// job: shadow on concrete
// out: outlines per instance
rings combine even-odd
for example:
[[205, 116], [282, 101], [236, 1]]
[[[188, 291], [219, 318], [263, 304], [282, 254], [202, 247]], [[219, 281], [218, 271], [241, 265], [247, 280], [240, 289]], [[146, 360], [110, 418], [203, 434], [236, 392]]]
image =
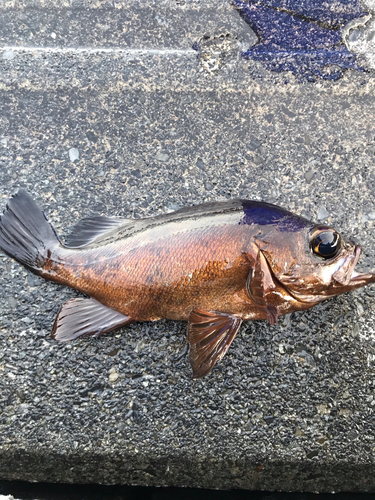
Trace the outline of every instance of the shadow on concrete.
[[375, 494], [369, 493], [349, 493], [333, 494], [293, 493], [262, 492], [239, 490], [223, 491], [189, 488], [170, 488], [136, 487], [121, 485], [108, 486], [93, 484], [67, 484], [45, 483], [31, 483], [19, 481], [0, 481], [0, 495], [11, 495], [18, 500], [128, 500], [214, 500], [371, 500], [375, 499]]

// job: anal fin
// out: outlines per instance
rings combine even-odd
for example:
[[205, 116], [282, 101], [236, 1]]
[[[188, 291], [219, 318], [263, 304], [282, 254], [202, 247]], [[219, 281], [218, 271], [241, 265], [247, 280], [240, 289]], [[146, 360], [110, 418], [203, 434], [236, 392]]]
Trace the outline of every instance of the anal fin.
[[57, 316], [51, 333], [51, 337], [58, 341], [63, 342], [72, 340], [80, 336], [87, 335], [93, 335], [97, 336], [117, 329], [132, 322], [132, 319], [117, 312], [103, 305], [92, 298], [75, 298], [67, 301], [61, 308]]
[[240, 318], [225, 313], [210, 311], [211, 312], [195, 309], [190, 314], [188, 328], [188, 340], [190, 344], [190, 360], [193, 371], [193, 378], [200, 378], [208, 374], [216, 363], [224, 357], [237, 333], [242, 321]]

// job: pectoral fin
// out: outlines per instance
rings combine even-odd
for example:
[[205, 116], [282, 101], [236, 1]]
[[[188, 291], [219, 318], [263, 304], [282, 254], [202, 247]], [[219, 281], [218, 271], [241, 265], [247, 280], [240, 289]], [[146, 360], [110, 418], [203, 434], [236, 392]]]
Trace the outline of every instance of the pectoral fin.
[[61, 308], [57, 316], [51, 333], [51, 337], [58, 341], [65, 342], [76, 338], [83, 335], [93, 335], [97, 336], [114, 330], [132, 322], [131, 318], [123, 315], [101, 304], [92, 298], [76, 298], [67, 301]]
[[270, 324], [273, 325], [277, 324], [278, 320], [278, 312], [275, 306], [267, 302], [265, 290], [272, 288], [276, 288], [267, 261], [259, 249], [254, 267], [250, 272], [247, 281], [247, 291], [250, 297], [255, 303], [259, 309], [265, 313]]
[[194, 378], [200, 378], [208, 374], [216, 363], [224, 357], [237, 333], [242, 321], [240, 318], [223, 313], [217, 312], [209, 312], [201, 310], [195, 310], [190, 313], [188, 328], [188, 340], [190, 344], [190, 361], [192, 366]]

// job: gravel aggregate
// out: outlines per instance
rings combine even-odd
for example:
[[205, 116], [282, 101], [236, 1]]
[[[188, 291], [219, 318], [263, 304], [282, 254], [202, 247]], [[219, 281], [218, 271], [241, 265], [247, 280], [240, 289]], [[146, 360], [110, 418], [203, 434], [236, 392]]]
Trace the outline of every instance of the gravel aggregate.
[[[101, 338], [82, 338], [60, 346], [48, 336], [61, 304], [79, 293], [36, 277], [0, 253], [0, 479], [116, 484], [321, 491], [374, 491], [375, 287], [369, 287], [331, 300], [306, 311], [285, 317], [272, 328], [264, 320], [244, 324], [223, 361], [203, 380], [192, 380], [187, 356], [186, 323], [166, 321], [134, 324]], [[124, 41], [118, 52], [30, 51], [23, 40], [14, 51], [0, 50], [0, 213], [11, 194], [23, 187], [35, 198], [62, 237], [79, 219], [92, 212], [138, 218], [171, 211], [196, 203], [240, 197], [273, 202], [311, 219], [330, 224], [364, 247], [359, 266], [364, 270], [374, 269], [375, 201], [374, 73], [346, 72], [339, 82], [298, 83], [290, 74], [269, 73], [259, 64], [241, 59], [236, 32], [225, 38], [216, 27], [201, 51], [187, 50], [191, 37], [184, 53], [133, 52]], [[47, 26], [37, 40], [54, 45], [60, 37], [60, 24], [53, 24], [45, 1], [39, 14]], [[199, 2], [186, 2], [185, 7], [171, 1], [161, 5], [183, 23], [182, 9], [199, 9]], [[22, 23], [33, 10], [15, 12], [11, 1], [5, 13], [13, 23]], [[221, 55], [215, 64], [208, 64], [214, 46]], [[64, 39], [64, 47], [70, 47], [73, 27]], [[3, 24], [3, 47], [10, 35]]]

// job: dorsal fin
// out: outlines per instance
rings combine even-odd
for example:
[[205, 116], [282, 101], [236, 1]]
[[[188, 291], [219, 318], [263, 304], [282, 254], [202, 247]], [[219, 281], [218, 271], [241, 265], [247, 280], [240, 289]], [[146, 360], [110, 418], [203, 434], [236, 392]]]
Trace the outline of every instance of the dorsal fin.
[[114, 228], [134, 222], [133, 219], [116, 218], [98, 215], [94, 215], [83, 218], [73, 228], [70, 234], [65, 239], [64, 245], [69, 248], [81, 248], [95, 241], [100, 237], [114, 229]]

